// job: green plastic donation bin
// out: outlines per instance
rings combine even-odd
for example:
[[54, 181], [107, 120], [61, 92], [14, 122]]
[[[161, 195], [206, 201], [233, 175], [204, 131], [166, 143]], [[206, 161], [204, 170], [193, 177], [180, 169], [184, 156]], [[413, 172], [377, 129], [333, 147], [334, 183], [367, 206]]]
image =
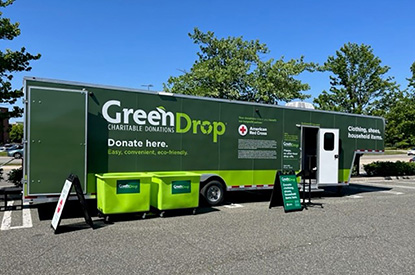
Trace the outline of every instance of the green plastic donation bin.
[[144, 173], [107, 173], [103, 174], [96, 174], [97, 182], [97, 203], [98, 209], [103, 215], [113, 214], [117, 214], [139, 212], [148, 212], [150, 209], [150, 192], [152, 175]]
[[150, 202], [151, 206], [160, 210], [167, 210], [191, 208], [197, 208], [199, 205], [199, 196], [200, 174], [189, 172], [152, 172], [153, 176], [151, 186], [151, 197]]

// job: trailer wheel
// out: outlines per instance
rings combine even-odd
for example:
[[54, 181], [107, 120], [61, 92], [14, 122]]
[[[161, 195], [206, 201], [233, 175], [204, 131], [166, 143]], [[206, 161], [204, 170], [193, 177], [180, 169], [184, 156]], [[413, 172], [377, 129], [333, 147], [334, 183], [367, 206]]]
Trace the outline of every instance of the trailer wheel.
[[215, 206], [219, 205], [223, 202], [224, 196], [224, 188], [222, 184], [218, 181], [217, 180], [213, 180], [209, 182], [201, 189], [201, 193], [207, 203], [211, 206]]

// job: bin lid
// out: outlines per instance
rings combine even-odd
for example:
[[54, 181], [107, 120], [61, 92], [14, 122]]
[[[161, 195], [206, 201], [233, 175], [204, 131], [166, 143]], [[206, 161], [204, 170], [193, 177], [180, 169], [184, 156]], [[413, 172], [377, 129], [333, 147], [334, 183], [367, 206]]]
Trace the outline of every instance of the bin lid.
[[197, 173], [192, 172], [180, 171], [175, 172], [173, 171], [164, 171], [162, 172], [152, 172], [150, 173], [154, 175], [153, 176], [161, 178], [164, 177], [175, 177], [179, 176], [180, 177], [184, 176], [191, 177], [199, 177], [202, 175]]
[[111, 173], [95, 174], [96, 177], [102, 179], [122, 179], [143, 178], [150, 178], [154, 176], [150, 173], [140, 172], [118, 172], [116, 173]]

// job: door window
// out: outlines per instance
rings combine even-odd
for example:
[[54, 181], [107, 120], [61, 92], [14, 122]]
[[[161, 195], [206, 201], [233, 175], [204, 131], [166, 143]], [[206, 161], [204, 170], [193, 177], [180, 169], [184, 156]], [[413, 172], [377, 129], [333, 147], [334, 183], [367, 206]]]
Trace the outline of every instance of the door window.
[[334, 149], [334, 143], [335, 145], [334, 138], [334, 133], [325, 133], [324, 136], [324, 150], [327, 151], [333, 151]]

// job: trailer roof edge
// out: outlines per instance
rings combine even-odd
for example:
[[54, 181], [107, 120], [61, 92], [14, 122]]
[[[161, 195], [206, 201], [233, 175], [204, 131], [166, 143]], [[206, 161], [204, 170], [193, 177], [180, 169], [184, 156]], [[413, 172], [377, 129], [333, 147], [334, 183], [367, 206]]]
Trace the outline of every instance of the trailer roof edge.
[[[311, 109], [299, 108], [280, 105], [274, 105], [262, 103], [250, 102], [224, 99], [205, 97], [189, 95], [179, 94], [172, 94], [171, 96], [182, 98], [196, 99], [200, 99], [212, 101], [216, 101], [230, 103], [244, 104], [249, 105], [253, 105], [265, 107], [271, 107], [287, 109], [296, 110], [300, 110], [312, 112], [325, 113], [337, 114], [341, 115], [363, 117], [374, 118], [378, 118], [384, 121], [386, 120], [383, 117], [358, 114], [346, 113], [335, 111], [331, 111]], [[51, 83], [66, 85], [81, 86], [86, 87], [108, 89], [114, 89], [129, 92], [137, 92], [156, 95], [161, 91], [150, 91], [141, 89], [116, 86], [88, 83], [72, 81], [54, 79], [34, 77], [30, 76], [23, 77], [23, 81], [26, 85], [26, 81], [44, 82]]]

